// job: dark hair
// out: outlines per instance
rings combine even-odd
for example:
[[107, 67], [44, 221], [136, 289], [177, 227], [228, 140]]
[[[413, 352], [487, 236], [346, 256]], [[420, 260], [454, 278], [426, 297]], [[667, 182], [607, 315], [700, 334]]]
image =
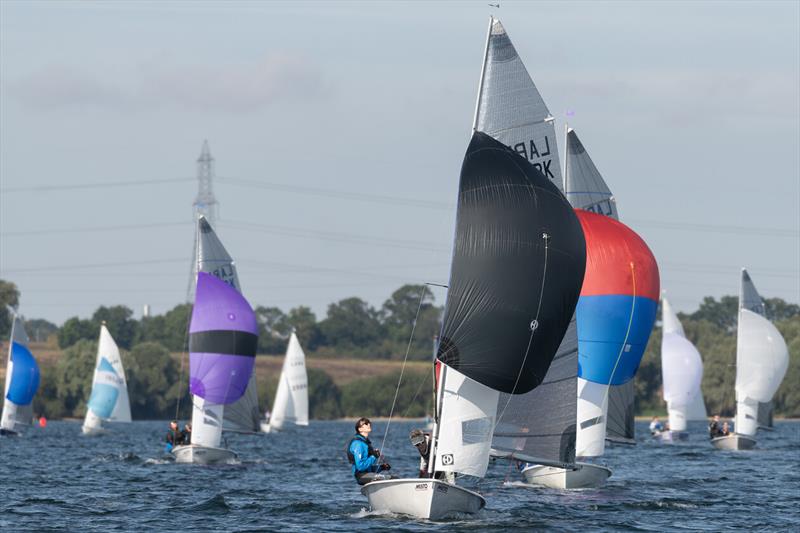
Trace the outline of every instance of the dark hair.
[[359, 428], [363, 425], [367, 424], [371, 424], [371, 422], [368, 418], [364, 417], [362, 417], [358, 419], [358, 420], [355, 424], [355, 431], [358, 432]]

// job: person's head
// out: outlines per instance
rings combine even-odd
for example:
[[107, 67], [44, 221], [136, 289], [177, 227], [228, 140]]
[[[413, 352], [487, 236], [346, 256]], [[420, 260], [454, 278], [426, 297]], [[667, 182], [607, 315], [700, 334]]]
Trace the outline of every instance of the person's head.
[[728, 422], [724, 422], [723, 425], [723, 429], [726, 430], [727, 430], [729, 426]]
[[410, 432], [409, 437], [411, 444], [423, 453], [425, 453], [427, 446], [427, 440], [423, 431], [419, 429], [415, 429]]
[[356, 422], [355, 427], [356, 433], [360, 434], [364, 436], [368, 436], [372, 429], [371, 426], [371, 422], [368, 418], [362, 417]]
[[189, 423], [188, 422], [185, 426], [185, 429], [190, 432], [192, 431], [192, 425]]
[[715, 422], [719, 422], [720, 418], [720, 416], [715, 414], [713, 419]]
[[174, 420], [170, 422], [170, 429], [175, 430], [179, 429], [178, 428], [178, 424], [177, 421]]
[[657, 416], [653, 416], [652, 419], [653, 422], [657, 422], [659, 419], [659, 417]]

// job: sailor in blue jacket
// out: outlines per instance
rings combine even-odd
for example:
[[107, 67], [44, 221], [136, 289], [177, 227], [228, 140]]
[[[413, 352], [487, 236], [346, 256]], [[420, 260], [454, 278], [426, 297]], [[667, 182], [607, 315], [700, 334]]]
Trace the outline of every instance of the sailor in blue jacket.
[[356, 422], [355, 426], [356, 434], [350, 441], [347, 448], [347, 453], [348, 459], [352, 467], [352, 472], [358, 483], [361, 485], [380, 479], [385, 479], [390, 476], [385, 476], [378, 473], [384, 470], [388, 471], [391, 467], [388, 463], [384, 462], [379, 450], [373, 448], [368, 436], [372, 429], [370, 420], [362, 417]]

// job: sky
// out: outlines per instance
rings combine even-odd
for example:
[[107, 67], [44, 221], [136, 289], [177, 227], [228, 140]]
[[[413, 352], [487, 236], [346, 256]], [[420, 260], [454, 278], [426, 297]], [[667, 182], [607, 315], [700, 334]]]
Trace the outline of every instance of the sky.
[[[196, 161], [207, 138], [215, 163], [214, 192], [220, 207], [216, 231], [237, 264], [243, 291], [252, 304], [288, 308], [307, 304], [323, 319], [328, 304], [354, 295], [378, 307], [403, 283], [448, 283], [459, 172], [470, 135], [489, 14], [499, 16], [562, 132], [566, 115], [617, 199], [621, 219], [643, 237], [658, 259], [662, 285], [677, 311], [693, 312], [705, 296], [737, 295], [740, 268], [746, 265], [761, 295], [800, 303], [800, 2], [501, 2], [500, 10], [483, 1], [417, 2], [24, 2], [0, 1], [0, 278], [14, 282], [21, 292], [21, 313], [60, 324], [71, 316], [89, 317], [99, 305], [126, 305], [141, 317], [143, 304], [159, 315], [186, 299], [194, 237], [192, 203], [197, 192]], [[444, 303], [444, 289], [436, 289], [437, 302]]]

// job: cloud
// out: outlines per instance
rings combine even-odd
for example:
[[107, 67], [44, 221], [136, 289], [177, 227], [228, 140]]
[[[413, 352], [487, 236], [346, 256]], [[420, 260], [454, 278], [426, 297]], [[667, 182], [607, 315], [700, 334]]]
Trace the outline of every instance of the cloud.
[[151, 61], [134, 72], [92, 71], [83, 68], [60, 65], [48, 66], [9, 83], [9, 93], [28, 107], [56, 109], [94, 108], [124, 111], [135, 110], [160, 110], [165, 108], [240, 113], [256, 111], [277, 103], [323, 98], [329, 92], [328, 84], [322, 71], [314, 64], [301, 57], [289, 54], [269, 54], [257, 62], [231, 65], [166, 65], [161, 61]]

